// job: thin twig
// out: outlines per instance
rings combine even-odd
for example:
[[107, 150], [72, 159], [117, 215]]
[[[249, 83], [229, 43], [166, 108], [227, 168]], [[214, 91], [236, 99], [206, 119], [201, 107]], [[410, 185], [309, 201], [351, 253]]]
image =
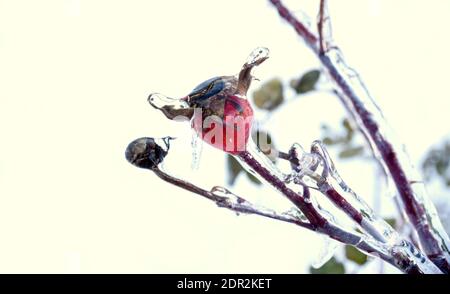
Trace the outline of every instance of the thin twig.
[[329, 16], [324, 15], [326, 14], [327, 5], [326, 0], [320, 0], [319, 19], [318, 23], [319, 41], [320, 54], [321, 54], [325, 53], [326, 49], [326, 44], [324, 36], [324, 28], [325, 18]]
[[[256, 205], [248, 201], [241, 197], [227, 191], [224, 195], [218, 195], [213, 192], [206, 190], [186, 181], [174, 177], [166, 173], [157, 167], [151, 169], [155, 174], [163, 180], [169, 183], [206, 198], [216, 203], [217, 206], [231, 210], [237, 213], [241, 213], [258, 215], [277, 220], [294, 224], [310, 230], [314, 230], [313, 226], [309, 223], [301, 220], [296, 216], [294, 216], [288, 212], [280, 214], [270, 209]], [[219, 191], [219, 187], [215, 188]]]

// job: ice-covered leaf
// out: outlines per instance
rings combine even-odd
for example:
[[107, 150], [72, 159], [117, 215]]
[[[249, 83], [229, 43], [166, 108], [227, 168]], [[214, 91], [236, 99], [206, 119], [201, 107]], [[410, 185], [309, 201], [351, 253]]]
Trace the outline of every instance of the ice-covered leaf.
[[362, 146], [358, 146], [356, 147], [349, 147], [343, 150], [338, 154], [339, 158], [344, 159], [351, 158], [362, 154], [364, 150], [364, 147]]
[[333, 145], [339, 143], [339, 141], [333, 138], [327, 136], [323, 138], [322, 137], [322, 142], [326, 145]]
[[317, 269], [310, 267], [310, 270], [309, 268], [311, 274], [345, 274], [345, 268], [343, 264], [335, 259], [335, 257], [333, 257], [321, 267]]
[[436, 176], [442, 180], [442, 182], [448, 186], [450, 186], [450, 141], [446, 141], [440, 146], [436, 146], [431, 149], [426, 156], [422, 166], [423, 171], [426, 179], [429, 180], [434, 176]]
[[313, 268], [320, 268], [325, 264], [332, 258], [339, 247], [340, 244], [337, 241], [330, 238], [326, 236], [322, 236], [322, 241], [317, 255], [313, 260], [311, 264]]
[[323, 133], [322, 142], [326, 145], [330, 146], [334, 145], [341, 149], [337, 156], [342, 159], [346, 159], [358, 156], [363, 154], [365, 150], [365, 146], [355, 146], [353, 142], [354, 135], [356, 134], [355, 130], [350, 121], [346, 118], [344, 118], [341, 123], [343, 131], [336, 131], [328, 125], [323, 124], [321, 128]]
[[276, 78], [269, 81], [264, 84], [257, 90], [253, 94], [253, 99], [255, 106], [261, 109], [266, 110], [273, 110], [282, 103], [284, 99], [283, 92], [283, 87], [282, 82]]
[[320, 71], [318, 70], [311, 70], [304, 74], [303, 75], [300, 79], [295, 79], [291, 81], [291, 87], [295, 90], [297, 94], [302, 94], [310, 91], [315, 89], [316, 84], [318, 81], [320, 77]]
[[345, 138], [347, 142], [349, 142], [353, 139], [354, 131], [354, 130], [350, 122], [347, 118], [344, 118], [342, 121], [342, 125], [346, 131], [346, 135]]
[[240, 164], [230, 155], [227, 155], [227, 160], [228, 174], [228, 183], [229, 185], [233, 185], [237, 177], [242, 170], [242, 168]]
[[256, 143], [257, 147], [273, 161], [275, 161], [276, 158], [272, 155], [271, 151], [275, 148], [271, 137], [270, 134], [264, 131], [258, 129], [252, 133], [252, 138], [255, 143]]
[[360, 265], [362, 265], [367, 262], [367, 255], [366, 255], [358, 250], [354, 247], [352, 246], [346, 245], [345, 250], [345, 254], [348, 259]]
[[394, 218], [385, 218], [384, 221], [386, 221], [391, 227], [395, 228], [396, 226], [396, 219]]
[[324, 133], [324, 137], [322, 139], [323, 143], [327, 145], [347, 144], [347, 145], [351, 143], [354, 137], [355, 131], [352, 125], [348, 119], [344, 118], [341, 123], [341, 124], [343, 128], [343, 132], [341, 131], [337, 131], [325, 124], [320, 125], [323, 133]]
[[248, 179], [252, 182], [257, 185], [261, 185], [262, 184], [260, 180], [253, 175], [247, 172], [246, 172]]
[[227, 155], [227, 160], [228, 174], [228, 184], [233, 186], [236, 180], [236, 179], [241, 172], [242, 172], [246, 173], [249, 180], [258, 185], [262, 184], [261, 183], [257, 178], [243, 169], [241, 165], [233, 156], [229, 155]]

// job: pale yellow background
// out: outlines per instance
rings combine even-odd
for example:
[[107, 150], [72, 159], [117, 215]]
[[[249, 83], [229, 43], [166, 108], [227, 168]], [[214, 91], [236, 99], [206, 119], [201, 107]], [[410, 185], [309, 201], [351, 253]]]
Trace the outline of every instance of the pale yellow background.
[[[0, 0], [0, 272], [5, 273], [137, 273], [226, 273], [230, 272], [269, 273], [305, 272], [320, 249], [321, 238], [290, 225], [251, 216], [237, 216], [195, 196], [164, 183], [151, 174], [130, 165], [123, 158], [127, 143], [140, 136], [179, 136], [168, 168], [206, 187], [225, 184], [224, 157], [219, 151], [204, 146], [200, 170], [190, 171], [189, 131], [187, 126], [167, 121], [145, 101], [149, 93], [156, 91], [175, 97], [186, 95], [197, 83], [213, 76], [237, 72], [251, 50], [258, 46], [270, 47], [272, 57], [255, 73], [262, 81], [278, 76], [286, 80], [318, 65], [317, 60], [266, 1], [166, 1]], [[415, 163], [419, 163], [425, 151], [448, 133], [450, 46], [450, 1], [331, 0], [330, 4], [336, 39], [351, 64], [359, 70], [393, 126], [407, 145]], [[306, 145], [320, 136], [319, 123], [326, 118], [335, 123], [343, 113], [335, 97], [325, 94], [315, 93], [294, 102], [274, 115], [268, 129], [275, 133], [276, 143], [286, 149], [296, 140]], [[340, 167], [348, 182], [359, 192], [368, 195], [373, 192], [373, 172], [372, 167], [343, 162]], [[245, 178], [240, 177], [234, 190], [240, 194], [258, 199], [263, 193], [278, 200], [274, 192], [252, 186]], [[306, 9], [314, 21], [318, 0], [287, 1], [296, 12]], [[364, 270], [373, 273], [380, 265], [373, 265]]]

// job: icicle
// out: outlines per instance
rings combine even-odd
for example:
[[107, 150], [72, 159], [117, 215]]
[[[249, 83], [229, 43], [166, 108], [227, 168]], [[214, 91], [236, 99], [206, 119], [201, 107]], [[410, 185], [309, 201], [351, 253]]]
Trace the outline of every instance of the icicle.
[[333, 257], [340, 245], [337, 241], [332, 239], [327, 236], [323, 235], [321, 235], [321, 237], [322, 241], [320, 246], [321, 246], [317, 255], [313, 260], [311, 264], [316, 269], [321, 267]]
[[192, 146], [192, 156], [191, 169], [196, 171], [199, 167], [201, 156], [202, 151], [203, 147], [203, 143], [200, 139], [195, 131], [192, 131], [191, 148]]
[[252, 51], [248, 57], [246, 62], [244, 65], [244, 67], [252, 67], [260, 64], [264, 61], [269, 57], [269, 49], [265, 47], [257, 47]]

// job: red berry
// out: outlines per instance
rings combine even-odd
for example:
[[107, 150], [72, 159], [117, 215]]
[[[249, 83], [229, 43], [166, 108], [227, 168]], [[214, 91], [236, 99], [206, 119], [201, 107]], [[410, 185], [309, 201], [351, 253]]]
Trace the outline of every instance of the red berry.
[[251, 129], [253, 117], [253, 111], [247, 99], [238, 97], [239, 96], [232, 95], [224, 97], [222, 116], [218, 115], [208, 116], [209, 111], [199, 111], [194, 114], [194, 118], [192, 126], [199, 136], [207, 143], [214, 147], [231, 154], [237, 154], [246, 150], [246, 146], [248, 141]]

